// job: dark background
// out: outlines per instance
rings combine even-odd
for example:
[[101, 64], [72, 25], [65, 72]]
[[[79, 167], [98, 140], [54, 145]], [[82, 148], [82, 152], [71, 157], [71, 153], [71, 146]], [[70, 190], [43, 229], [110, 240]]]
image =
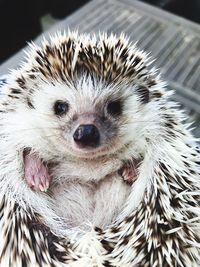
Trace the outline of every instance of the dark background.
[[[60, 19], [65, 17], [70, 14], [90, 0], [75, 0], [71, 1], [65, 0], [18, 0], [0, 0], [0, 63], [9, 58], [13, 54], [26, 45], [27, 41], [33, 40], [37, 36], [42, 32], [40, 21], [41, 17], [49, 12], [54, 18]], [[140, 0], [152, 4], [196, 22], [200, 22], [200, 0]]]
[[65, 0], [5, 0], [0, 0], [0, 63], [1, 63], [13, 54], [26, 45], [27, 41], [33, 40], [37, 36], [42, 32], [40, 21], [41, 16], [49, 13], [55, 18], [60, 19], [65, 17], [89, 1], [90, 0], [73, 0], [71, 1]]
[[142, 0], [140, 1], [146, 2], [164, 9], [168, 11], [198, 23], [200, 22], [200, 0]]

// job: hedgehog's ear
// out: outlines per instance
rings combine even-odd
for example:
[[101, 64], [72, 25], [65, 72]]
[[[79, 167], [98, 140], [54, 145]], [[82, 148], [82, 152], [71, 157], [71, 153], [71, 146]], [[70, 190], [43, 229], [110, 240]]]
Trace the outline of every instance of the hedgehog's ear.
[[141, 102], [141, 103], [145, 104], [149, 102], [150, 97], [150, 93], [148, 88], [142, 85], [140, 87], [139, 85], [136, 89], [136, 91], [139, 97], [139, 99]]

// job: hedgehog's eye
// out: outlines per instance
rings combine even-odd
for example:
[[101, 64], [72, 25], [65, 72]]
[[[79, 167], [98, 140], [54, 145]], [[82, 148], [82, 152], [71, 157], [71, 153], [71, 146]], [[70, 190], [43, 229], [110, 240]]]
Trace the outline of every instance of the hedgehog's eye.
[[69, 108], [69, 104], [68, 103], [64, 101], [59, 100], [55, 102], [54, 107], [54, 111], [57, 116], [62, 116], [66, 114]]
[[118, 116], [122, 114], [122, 102], [119, 100], [115, 100], [117, 101], [112, 101], [108, 103], [107, 107], [107, 111], [110, 115], [114, 116]]

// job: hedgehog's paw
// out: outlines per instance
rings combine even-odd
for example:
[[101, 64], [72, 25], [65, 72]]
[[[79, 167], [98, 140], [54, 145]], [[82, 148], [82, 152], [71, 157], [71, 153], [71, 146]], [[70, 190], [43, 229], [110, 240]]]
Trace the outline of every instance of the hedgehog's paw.
[[48, 172], [47, 166], [36, 156], [32, 154], [27, 154], [29, 155], [25, 155], [24, 160], [24, 164], [25, 180], [26, 180], [28, 185], [32, 190], [36, 191], [40, 190], [41, 191], [48, 191], [46, 190], [50, 187], [49, 186], [51, 179]]
[[128, 162], [126, 163], [125, 163], [119, 171], [119, 173], [122, 177], [125, 182], [131, 185], [133, 184], [133, 183], [137, 178], [137, 174], [136, 167], [134, 162]]

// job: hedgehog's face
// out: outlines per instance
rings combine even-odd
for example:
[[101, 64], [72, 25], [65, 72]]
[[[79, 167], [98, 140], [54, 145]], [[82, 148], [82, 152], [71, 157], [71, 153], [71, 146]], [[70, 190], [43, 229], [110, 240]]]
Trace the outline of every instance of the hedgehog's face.
[[[124, 151], [131, 151], [137, 154], [144, 151], [145, 142], [156, 136], [156, 121], [159, 105], [154, 105], [153, 98], [157, 100], [162, 96], [157, 87], [157, 82], [154, 77], [154, 71], [147, 68], [145, 55], [132, 46], [121, 35], [119, 39], [112, 35], [109, 37], [102, 35], [99, 40], [84, 36], [80, 36], [76, 33], [69, 37], [59, 35], [49, 43], [45, 41], [41, 48], [34, 48], [26, 64], [15, 74], [17, 78], [8, 89], [7, 95], [9, 104], [4, 102], [4, 107], [16, 111], [10, 115], [12, 127], [16, 131], [13, 139], [18, 140], [18, 144], [37, 152], [46, 160], [60, 156], [61, 158], [70, 154], [75, 157], [91, 158], [113, 154]], [[14, 104], [14, 108], [10, 103], [10, 96]], [[8, 122], [8, 114], [5, 118]]]
[[[48, 159], [51, 155], [63, 157], [69, 155], [85, 158], [93, 158], [112, 154], [124, 149], [130, 141], [132, 141], [138, 134], [137, 124], [133, 125], [133, 120], [137, 120], [142, 115], [141, 110], [138, 114], [141, 104], [136, 93], [127, 85], [121, 86], [107, 85], [99, 81], [95, 81], [90, 76], [80, 78], [74, 85], [67, 85], [63, 83], [55, 82], [51, 84], [40, 84], [40, 87], [33, 90], [31, 98], [31, 108], [27, 106], [27, 128], [33, 128], [32, 133], [27, 142], [26, 146], [38, 151], [44, 159]], [[125, 90], [124, 86], [128, 87]]]

